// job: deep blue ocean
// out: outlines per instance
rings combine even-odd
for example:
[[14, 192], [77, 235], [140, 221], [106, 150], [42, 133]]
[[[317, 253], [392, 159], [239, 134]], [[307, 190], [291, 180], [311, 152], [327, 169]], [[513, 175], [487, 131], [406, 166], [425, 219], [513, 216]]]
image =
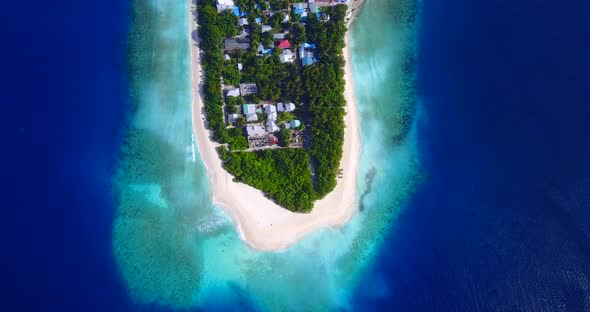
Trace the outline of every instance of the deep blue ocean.
[[[590, 311], [590, 101], [590, 5], [586, 2], [509, 1], [423, 0], [418, 41], [418, 94], [427, 119], [420, 124], [419, 155], [428, 177], [411, 199], [369, 270], [365, 274], [354, 297], [354, 310], [437, 311]], [[2, 176], [9, 181], [6, 226], [2, 228], [3, 248], [3, 310], [120, 311], [138, 308], [131, 302], [112, 259], [111, 238], [114, 208], [111, 183], [130, 106], [126, 62], [126, 41], [130, 15], [129, 2], [109, 0], [90, 3], [66, 0], [58, 2], [23, 1], [14, 10], [4, 10], [5, 34], [7, 71], [12, 76], [4, 93], [5, 104], [16, 108], [17, 117], [8, 122], [11, 143], [17, 152]]]
[[[590, 51], [589, 2], [578, 1], [556, 4], [543, 1], [452, 1], [424, 0], [419, 34], [418, 73], [418, 92], [427, 115], [419, 131], [420, 158], [430, 177], [409, 203], [372, 270], [359, 288], [356, 298], [358, 310], [389, 308], [396, 311], [590, 311], [590, 95]], [[388, 296], [375, 298], [374, 288], [388, 288]]]
[[16, 155], [3, 174], [9, 191], [7, 204], [3, 208], [7, 215], [2, 256], [4, 271], [1, 311], [82, 311], [87, 310], [112, 311], [125, 309], [130, 303], [112, 260], [111, 233], [114, 212], [111, 179], [120, 144], [121, 134], [129, 109], [125, 51], [130, 7], [128, 1], [106, 0], [90, 4], [82, 1], [25, 1], [8, 4], [2, 13], [5, 36], [3, 48], [6, 72], [3, 96], [9, 95], [3, 105], [11, 110], [7, 131], [14, 139]]

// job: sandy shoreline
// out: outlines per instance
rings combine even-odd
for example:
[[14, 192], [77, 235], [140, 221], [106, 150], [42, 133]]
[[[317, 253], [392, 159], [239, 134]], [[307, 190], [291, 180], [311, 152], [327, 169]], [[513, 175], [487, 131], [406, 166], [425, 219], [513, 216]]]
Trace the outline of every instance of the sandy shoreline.
[[[221, 207], [230, 213], [241, 238], [254, 248], [261, 250], [282, 250], [295, 243], [304, 236], [317, 229], [342, 225], [352, 218], [358, 209], [358, 200], [356, 192], [357, 170], [360, 154], [360, 135], [358, 125], [358, 113], [353, 89], [350, 56], [348, 47], [343, 50], [346, 63], [345, 72], [346, 123], [343, 154], [340, 167], [344, 169], [343, 179], [338, 179], [336, 188], [322, 200], [316, 201], [312, 212], [308, 214], [299, 214], [293, 213], [277, 205], [265, 197], [262, 192], [245, 184], [233, 182], [231, 175], [224, 170], [215, 149], [217, 144], [210, 139], [210, 132], [205, 126], [203, 111], [203, 95], [201, 91], [199, 50], [197, 40], [195, 15], [196, 5], [192, 0], [188, 0], [190, 29], [189, 34], [191, 58], [191, 88], [193, 129], [201, 158], [206, 168], [214, 204]], [[348, 35], [346, 41], [348, 45]]]

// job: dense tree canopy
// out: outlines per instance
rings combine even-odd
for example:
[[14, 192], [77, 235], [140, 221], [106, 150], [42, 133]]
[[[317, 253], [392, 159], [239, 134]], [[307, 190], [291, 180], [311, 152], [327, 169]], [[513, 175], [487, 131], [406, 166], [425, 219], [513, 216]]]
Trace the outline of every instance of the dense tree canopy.
[[278, 204], [294, 212], [311, 212], [315, 198], [311, 178], [311, 174], [308, 154], [302, 149], [267, 149], [255, 152], [221, 152], [226, 170], [235, 176], [236, 181], [243, 182], [261, 190]]

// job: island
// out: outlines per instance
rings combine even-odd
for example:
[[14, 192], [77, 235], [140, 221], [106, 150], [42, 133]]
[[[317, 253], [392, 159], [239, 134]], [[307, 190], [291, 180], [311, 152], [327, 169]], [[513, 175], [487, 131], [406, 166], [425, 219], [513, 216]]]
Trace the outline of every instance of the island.
[[360, 139], [348, 52], [345, 38], [351, 11], [345, 0], [319, 0], [297, 3], [284, 0], [201, 0], [189, 3], [193, 14], [191, 21], [191, 63], [193, 90], [193, 116], [197, 145], [210, 178], [214, 203], [228, 209], [244, 239], [257, 249], [276, 249], [285, 247], [316, 228], [343, 224], [356, 212], [356, 174], [360, 150]]

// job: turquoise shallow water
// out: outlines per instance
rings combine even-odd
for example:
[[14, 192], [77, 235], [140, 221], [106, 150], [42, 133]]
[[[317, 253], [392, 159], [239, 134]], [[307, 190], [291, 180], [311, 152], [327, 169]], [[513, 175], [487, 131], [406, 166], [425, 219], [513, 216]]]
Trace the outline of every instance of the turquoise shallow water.
[[370, 0], [349, 32], [363, 141], [359, 177], [358, 192], [362, 199], [362, 212], [343, 228], [322, 230], [310, 235], [284, 252], [259, 252], [250, 249], [240, 240], [230, 219], [224, 211], [212, 205], [204, 168], [194, 145], [190, 115], [189, 57], [187, 27], [189, 15], [186, 1], [152, 0], [135, 2], [135, 17], [130, 39], [130, 61], [134, 114], [122, 151], [120, 164], [115, 180], [118, 207], [113, 236], [114, 257], [131, 297], [140, 304], [156, 304], [183, 308], [187, 307], [270, 310], [330, 310], [347, 307], [361, 275], [368, 267], [385, 234], [395, 225], [395, 217], [403, 207], [404, 201], [413, 191], [421, 176], [416, 150], [413, 126], [417, 109], [412, 103], [412, 90], [408, 88], [407, 73], [402, 69], [413, 39], [411, 28], [407, 28], [403, 14], [407, 7], [384, 0]]

